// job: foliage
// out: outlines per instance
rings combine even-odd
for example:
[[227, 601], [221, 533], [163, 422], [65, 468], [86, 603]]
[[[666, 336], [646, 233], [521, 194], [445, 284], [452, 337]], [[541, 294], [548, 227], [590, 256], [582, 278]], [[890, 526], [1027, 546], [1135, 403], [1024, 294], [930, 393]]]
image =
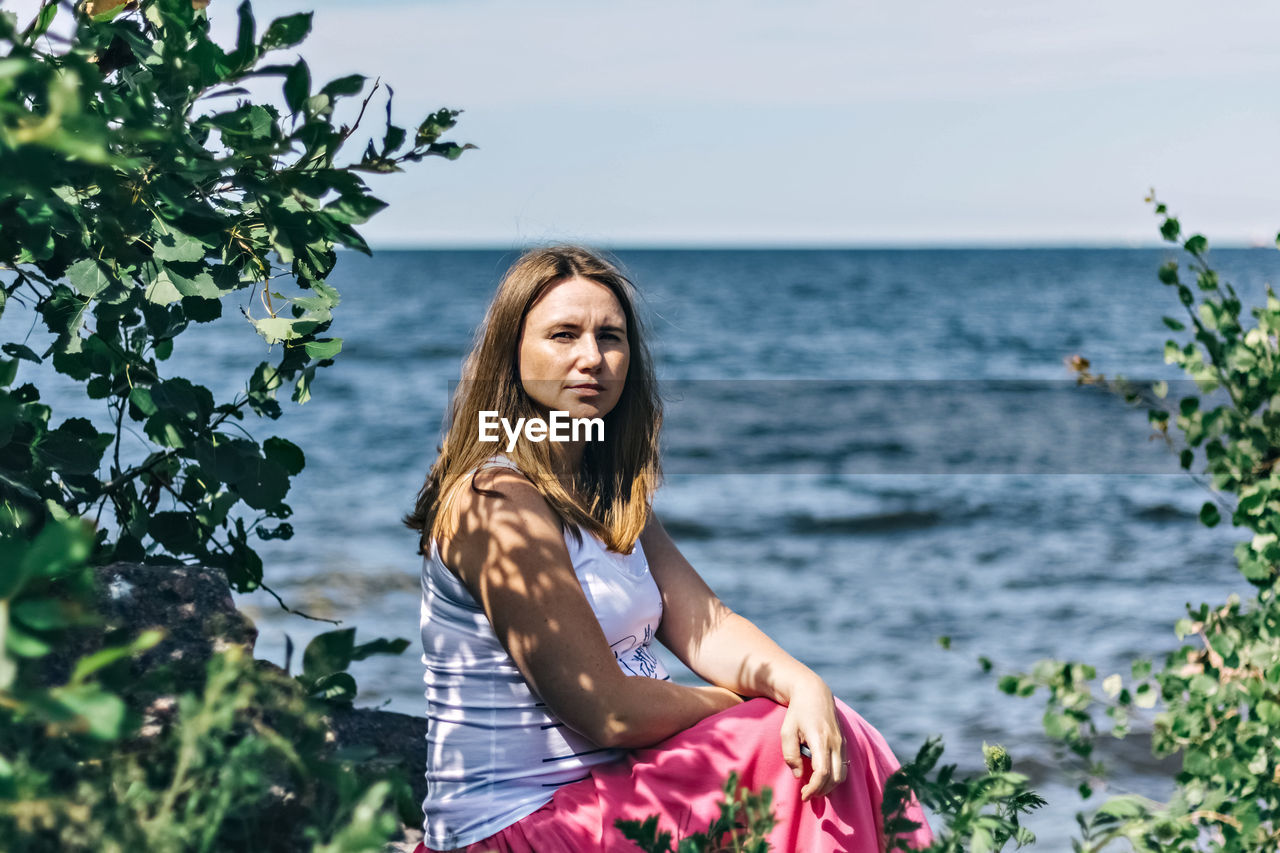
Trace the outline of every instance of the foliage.
[[[342, 340], [326, 336], [340, 295], [328, 282], [339, 246], [369, 251], [356, 227], [386, 205], [370, 194], [359, 173], [398, 171], [402, 163], [432, 156], [455, 158], [466, 148], [439, 138], [454, 125], [457, 110], [439, 110], [420, 123], [412, 135], [392, 123], [389, 97], [385, 133], [351, 164], [337, 159], [357, 126], [336, 125], [335, 109], [364, 90], [366, 79], [356, 74], [313, 87], [306, 61], [264, 65], [269, 54], [298, 45], [310, 30], [310, 12], [277, 19], [260, 32], [248, 2], [239, 6], [237, 43], [227, 50], [210, 40], [208, 18], [188, 0], [148, 0], [139, 9], [123, 4], [94, 18], [77, 11], [74, 37], [55, 49], [46, 34], [60, 6], [47, 0], [33, 25], [20, 30], [13, 14], [0, 12], [0, 131], [0, 268], [13, 272], [0, 295], [0, 313], [9, 299], [33, 309], [56, 339], [42, 354], [19, 342], [5, 342], [0, 381], [0, 534], [27, 535], [53, 517], [108, 513], [115, 527], [99, 526], [92, 562], [194, 560], [224, 569], [237, 591], [262, 587], [262, 566], [250, 539], [289, 539], [287, 491], [306, 461], [302, 450], [284, 438], [250, 439], [239, 424], [248, 412], [274, 419], [282, 414], [277, 392], [290, 387], [293, 401], [307, 401], [317, 369], [332, 364]], [[161, 370], [183, 329], [221, 316], [224, 299], [239, 294], [241, 312], [268, 344], [280, 344], [277, 359], [259, 364], [235, 399], [219, 403], [207, 388]], [[114, 429], [103, 434], [82, 417], [54, 425], [33, 384], [12, 387], [19, 360], [51, 360], [55, 370], [83, 384], [88, 397], [105, 401]], [[262, 77], [282, 78], [284, 108], [251, 102], [243, 85]], [[129, 422], [139, 423], [150, 449], [131, 465], [121, 455]], [[290, 277], [300, 288], [290, 297], [279, 291]]]
[[1018, 847], [1034, 843], [1035, 835], [1020, 823], [1020, 816], [1044, 805], [1045, 800], [1026, 787], [1027, 777], [1011, 771], [1012, 760], [1004, 747], [983, 745], [986, 772], [977, 776], [957, 778], [955, 765], [944, 765], [934, 770], [943, 752], [942, 742], [937, 737], [927, 740], [912, 761], [906, 763], [887, 780], [882, 807], [890, 850], [912, 850], [904, 838], [918, 825], [904, 814], [914, 798], [933, 812], [944, 826], [928, 849], [929, 853], [985, 853], [1002, 850], [1010, 840]]
[[659, 831], [657, 816], [651, 816], [642, 822], [634, 820], [620, 820], [615, 824], [625, 837], [634, 843], [645, 853], [767, 853], [771, 848], [766, 838], [776, 822], [771, 809], [772, 792], [768, 787], [757, 793], [740, 785], [736, 772], [731, 772], [723, 786], [724, 798], [719, 805], [720, 814], [705, 831], [680, 839], [673, 852], [671, 832]]
[[[243, 650], [235, 647], [212, 658], [203, 692], [179, 697], [176, 722], [158, 736], [96, 743], [47, 731], [49, 717], [43, 708], [5, 707], [0, 718], [0, 848], [12, 851], [57, 849], [107, 851], [205, 851], [258, 849], [379, 850], [400, 825], [391, 807], [396, 785], [407, 787], [404, 781], [381, 780], [367, 789], [348, 761], [326, 756], [320, 712], [308, 706], [300, 688], [286, 677], [249, 660]], [[96, 731], [98, 737], [116, 732]]]
[[[1107, 676], [1095, 690], [1093, 669], [1082, 664], [1043, 660], [1031, 674], [1006, 676], [1001, 685], [1007, 692], [1028, 696], [1043, 688], [1048, 697], [1044, 728], [1087, 760], [1101, 727], [1093, 711], [1104, 703], [1114, 737], [1127, 736], [1134, 709], [1154, 709], [1153, 751], [1159, 756], [1182, 756], [1174, 794], [1166, 804], [1135, 796], [1113, 796], [1090, 814], [1080, 815], [1081, 838], [1073, 843], [1079, 851], [1098, 851], [1122, 840], [1136, 851], [1252, 853], [1280, 848], [1280, 609], [1276, 601], [1280, 564], [1280, 395], [1280, 301], [1268, 286], [1264, 304], [1245, 312], [1239, 294], [1208, 262], [1208, 240], [1200, 234], [1185, 235], [1178, 219], [1152, 197], [1164, 240], [1180, 244], [1187, 257], [1186, 267], [1173, 259], [1159, 267], [1158, 280], [1175, 290], [1186, 317], [1164, 317], [1165, 326], [1191, 339], [1165, 343], [1165, 360], [1184, 369], [1197, 389], [1172, 406], [1157, 398], [1148, 415], [1151, 424], [1178, 449], [1182, 468], [1207, 472], [1214, 493], [1199, 512], [1201, 523], [1213, 527], [1225, 516], [1251, 535], [1233, 551], [1239, 570], [1256, 592], [1245, 601], [1233, 594], [1223, 604], [1192, 606], [1174, 628], [1183, 645], [1156, 667], [1147, 660], [1135, 660], [1128, 684], [1119, 673]], [[1114, 386], [1132, 400], [1153, 400], [1151, 393], [1137, 393], [1133, 384], [1090, 373], [1087, 360], [1075, 361], [1083, 382]], [[1163, 398], [1168, 387], [1159, 383], [1147, 391]], [[1086, 781], [1081, 794], [1092, 793]]]
[[[936, 766], [944, 750], [938, 738], [928, 740], [914, 760], [905, 764], [886, 781], [882, 806], [886, 839], [889, 851], [912, 850], [907, 838], [919, 825], [907, 816], [907, 807], [918, 801], [931, 809], [945, 826], [927, 853], [985, 853], [1002, 850], [1010, 840], [1020, 847], [1034, 842], [1034, 835], [1019, 823], [1020, 816], [1044, 804], [1042, 798], [1026, 788], [1026, 777], [1011, 771], [1011, 758], [1001, 746], [984, 746], [986, 773], [971, 778], [957, 779], [955, 765]], [[705, 831], [680, 839], [673, 852], [671, 832], [660, 830], [656, 814], [643, 821], [617, 821], [619, 830], [645, 853], [766, 853], [772, 849], [766, 838], [776, 822], [771, 809], [772, 791], [767, 788], [756, 794], [739, 785], [738, 775], [731, 772], [723, 787], [725, 798], [720, 804], [720, 815]]]
[[[328, 282], [340, 247], [369, 252], [357, 228], [386, 205], [371, 195], [360, 173], [387, 173], [432, 155], [455, 160], [469, 146], [443, 141], [459, 112], [441, 108], [409, 132], [393, 124], [388, 93], [385, 131], [351, 162], [338, 161], [379, 85], [355, 74], [314, 87], [305, 60], [266, 64], [270, 54], [298, 45], [310, 31], [311, 13], [280, 17], [260, 31], [248, 1], [240, 5], [234, 46], [213, 43], [202, 0], [70, 3], [45, 0], [28, 27], [0, 9], [0, 312], [22, 306], [47, 327], [53, 341], [43, 353], [16, 339], [0, 346], [0, 579], [0, 849], [188, 850], [255, 849], [377, 850], [395, 829], [406, 786], [357, 774], [349, 759], [330, 756], [314, 695], [349, 702], [356, 690], [345, 666], [369, 654], [400, 652], [405, 640], [356, 644], [349, 630], [313, 640], [298, 680], [259, 668], [233, 649], [212, 659], [202, 690], [178, 696], [174, 721], [144, 723], [137, 684], [127, 683], [129, 659], [162, 639], [154, 630], [121, 640], [77, 661], [65, 683], [53, 683], [49, 663], [74, 631], [96, 624], [93, 566], [119, 560], [160, 564], [195, 562], [222, 569], [235, 590], [267, 589], [252, 541], [291, 537], [286, 495], [306, 461], [302, 449], [279, 437], [252, 439], [241, 423], [248, 413], [276, 420], [281, 388], [305, 404], [318, 369], [332, 364], [342, 340], [327, 335], [340, 294]], [[259, 364], [233, 399], [219, 402], [208, 388], [162, 370], [185, 329], [220, 317], [229, 298], [276, 357]], [[85, 417], [57, 423], [34, 383], [17, 384], [21, 362], [46, 363], [106, 406], [112, 429], [103, 433]], [[283, 106], [253, 102], [246, 87], [261, 78], [279, 78]], [[369, 88], [352, 124], [337, 123], [341, 105]], [[68, 20], [69, 38], [54, 31], [59, 14]], [[145, 447], [134, 459], [125, 445], [135, 438]]]
[[357, 689], [354, 679], [346, 670], [353, 661], [363, 660], [375, 654], [401, 654], [410, 644], [404, 639], [389, 640], [382, 638], [359, 645], [355, 645], [355, 628], [348, 628], [320, 634], [309, 642], [303, 657], [303, 671], [296, 678], [308, 695], [343, 704], [350, 704], [355, 697]]
[[[1199, 521], [1212, 528], [1226, 515], [1252, 535], [1233, 550], [1241, 574], [1256, 590], [1247, 601], [1233, 594], [1222, 604], [1192, 606], [1174, 628], [1184, 645], [1165, 656], [1162, 666], [1142, 658], [1131, 663], [1129, 680], [1116, 672], [1097, 682], [1096, 668], [1078, 661], [1040, 660], [1031, 672], [1002, 675], [999, 689], [1015, 696], [1047, 695], [1043, 729], [1085, 764], [1086, 777], [1079, 790], [1087, 800], [1104, 769], [1092, 760], [1095, 739], [1104, 732], [1117, 738], [1130, 735], [1133, 714], [1154, 710], [1152, 746], [1157, 756], [1182, 755], [1174, 794], [1165, 804], [1134, 795], [1113, 796], [1078, 818], [1081, 837], [1071, 842], [1077, 853], [1096, 853], [1122, 845], [1139, 853], [1269, 853], [1280, 848], [1280, 498], [1280, 302], [1269, 285], [1264, 304], [1250, 309], [1247, 321], [1239, 294], [1208, 263], [1208, 240], [1200, 234], [1184, 236], [1180, 221], [1152, 197], [1164, 240], [1180, 244], [1189, 259], [1185, 269], [1172, 259], [1159, 268], [1158, 279], [1175, 290], [1187, 318], [1164, 317], [1164, 324], [1174, 332], [1190, 332], [1190, 341], [1167, 341], [1164, 359], [1186, 371], [1198, 391], [1166, 405], [1167, 383], [1140, 385], [1091, 373], [1087, 359], [1070, 359], [1082, 383], [1106, 386], [1148, 409], [1149, 422], [1178, 451], [1181, 467], [1207, 472], [1214, 495], [1200, 508]], [[935, 769], [943, 747], [932, 739], [886, 785], [884, 808], [886, 835], [892, 840], [916, 827], [903, 813], [913, 795], [935, 812], [942, 827], [930, 851], [988, 851], [1035, 841], [1018, 816], [1043, 804], [999, 747], [985, 747], [986, 775], [957, 780], [954, 765]], [[646, 840], [655, 838], [656, 818], [647, 827]], [[893, 841], [892, 849], [907, 849], [905, 841]], [[1095, 714], [1104, 705], [1106, 725]]]

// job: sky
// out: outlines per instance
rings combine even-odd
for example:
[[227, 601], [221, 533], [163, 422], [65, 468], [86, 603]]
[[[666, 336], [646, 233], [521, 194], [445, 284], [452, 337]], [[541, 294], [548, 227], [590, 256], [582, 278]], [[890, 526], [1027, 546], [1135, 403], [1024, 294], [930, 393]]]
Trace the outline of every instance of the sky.
[[[1203, 231], [1215, 245], [1272, 245], [1280, 226], [1280, 171], [1274, 167], [1280, 132], [1279, 4], [1254, 0], [1218, 5], [1184, 0], [1042, 3], [1013, 0], [870, 2], [859, 0], [651, 0], [645, 3], [572, 0], [255, 0], [258, 21], [309, 8], [315, 11], [313, 36], [276, 60], [305, 57], [317, 82], [357, 71], [393, 87], [395, 120], [408, 127], [442, 105], [463, 110], [451, 139], [480, 146], [453, 162], [433, 158], [370, 184], [391, 206], [363, 228], [374, 247], [485, 246], [508, 249], [553, 239], [607, 246], [920, 246], [1151, 245], [1157, 241], [1156, 221], [1143, 199], [1152, 187], [1190, 229]], [[213, 0], [208, 13], [224, 44], [233, 38], [236, 2]], [[36, 7], [34, 0], [0, 1], [7, 8]]]

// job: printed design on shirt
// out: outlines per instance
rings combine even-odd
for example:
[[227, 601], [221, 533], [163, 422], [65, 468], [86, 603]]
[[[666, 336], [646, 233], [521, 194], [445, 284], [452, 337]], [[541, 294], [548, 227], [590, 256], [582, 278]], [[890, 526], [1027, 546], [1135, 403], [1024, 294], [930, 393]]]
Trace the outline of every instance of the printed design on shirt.
[[659, 663], [651, 649], [653, 634], [652, 627], [646, 624], [643, 637], [637, 644], [635, 635], [630, 635], [614, 643], [611, 647], [621, 668], [629, 674], [653, 678], [659, 677]]

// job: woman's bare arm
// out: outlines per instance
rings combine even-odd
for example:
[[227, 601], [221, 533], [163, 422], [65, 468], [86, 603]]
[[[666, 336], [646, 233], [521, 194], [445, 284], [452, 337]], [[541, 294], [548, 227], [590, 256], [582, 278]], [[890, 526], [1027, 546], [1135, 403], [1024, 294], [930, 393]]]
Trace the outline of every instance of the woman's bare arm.
[[520, 473], [493, 468], [477, 475], [477, 486], [502, 493], [496, 498], [462, 487], [450, 507], [455, 532], [440, 547], [446, 565], [457, 574], [483, 608], [493, 628], [531, 688], [564, 723], [602, 746], [633, 747], [650, 745], [742, 700], [730, 691], [712, 686], [689, 687], [649, 678], [627, 676], [621, 671], [575, 574], [557, 518], [539, 492]]
[[802, 790], [802, 799], [825, 794], [846, 777], [845, 742], [836, 717], [832, 692], [821, 678], [789, 654], [750, 621], [731, 610], [712, 591], [676, 547], [656, 516], [652, 514], [641, 539], [651, 571], [662, 593], [664, 612], [657, 638], [694, 672], [709, 682], [745, 696], [765, 696], [789, 708], [780, 736], [784, 759], [799, 779], [802, 773], [801, 743], [807, 745], [812, 753], [813, 774]]

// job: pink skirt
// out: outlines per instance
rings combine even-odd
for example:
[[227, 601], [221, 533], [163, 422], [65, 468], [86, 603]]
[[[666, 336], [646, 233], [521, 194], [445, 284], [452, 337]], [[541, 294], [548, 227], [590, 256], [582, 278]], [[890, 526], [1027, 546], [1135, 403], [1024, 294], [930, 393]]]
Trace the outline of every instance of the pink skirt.
[[[899, 765], [882, 736], [846, 704], [836, 700], [848, 746], [849, 770], [846, 780], [825, 797], [799, 800], [804, 779], [796, 779], [782, 758], [779, 735], [786, 708], [766, 699], [755, 699], [712, 716], [654, 746], [632, 751], [622, 759], [593, 768], [591, 777], [559, 788], [547, 804], [492, 836], [463, 848], [466, 853], [572, 853], [638, 850], [614, 825], [617, 820], [641, 820], [657, 814], [661, 830], [673, 832], [675, 840], [705, 830], [719, 815], [718, 803], [723, 800], [722, 784], [732, 770], [738, 772], [740, 783], [753, 791], [772, 788], [776, 825], [768, 837], [774, 853], [881, 853], [885, 845], [880, 808], [884, 783]], [[922, 826], [909, 838], [916, 850], [929, 846], [932, 837], [918, 804], [907, 815]], [[414, 853], [435, 853], [421, 844]]]

